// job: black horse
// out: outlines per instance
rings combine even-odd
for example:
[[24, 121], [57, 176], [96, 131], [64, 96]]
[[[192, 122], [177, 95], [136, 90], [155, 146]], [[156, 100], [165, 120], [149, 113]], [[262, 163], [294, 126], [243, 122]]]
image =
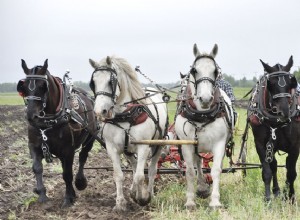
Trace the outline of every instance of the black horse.
[[297, 81], [294, 75], [289, 72], [293, 64], [293, 58], [291, 56], [286, 66], [278, 64], [272, 67], [262, 61], [261, 62], [264, 68], [265, 72], [257, 84], [249, 104], [248, 114], [254, 137], [257, 152], [262, 164], [262, 176], [265, 186], [265, 198], [268, 202], [271, 198], [271, 181], [273, 178], [273, 185], [272, 192], [276, 198], [280, 193], [280, 189], [277, 178], [277, 162], [274, 154], [279, 150], [287, 153], [286, 164], [287, 173], [286, 178], [286, 186], [284, 189], [284, 199], [288, 198], [294, 203], [295, 197], [294, 182], [297, 176], [296, 169], [296, 165], [299, 154], [300, 144], [300, 123], [298, 94], [296, 90], [297, 86]]
[[76, 188], [80, 190], [86, 189], [87, 181], [83, 173], [84, 165], [88, 157], [88, 153], [92, 148], [97, 127], [93, 107], [94, 103], [90, 96], [83, 90], [72, 86], [67, 86], [65, 81], [66, 74], [63, 81], [59, 78], [51, 75], [48, 70], [48, 61], [46, 60], [43, 66], [37, 66], [31, 69], [28, 68], [24, 60], [22, 60], [22, 65], [26, 78], [19, 81], [17, 88], [18, 92], [24, 99], [27, 108], [26, 117], [28, 121], [28, 144], [33, 163], [32, 168], [36, 178], [37, 184], [35, 191], [39, 195], [38, 202], [44, 202], [48, 200], [42, 178], [43, 170], [42, 160], [44, 157], [47, 162], [52, 162], [53, 155], [60, 159], [63, 170], [63, 176], [66, 186], [66, 190], [62, 208], [67, 207], [73, 204], [76, 196], [73, 186], [73, 163], [75, 150], [82, 146], [82, 149], [79, 154], [79, 169], [75, 181]]

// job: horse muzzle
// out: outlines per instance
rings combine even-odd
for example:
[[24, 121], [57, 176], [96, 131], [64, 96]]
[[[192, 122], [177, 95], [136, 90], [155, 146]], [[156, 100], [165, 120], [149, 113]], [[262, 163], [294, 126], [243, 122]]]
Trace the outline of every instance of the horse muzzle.
[[98, 112], [99, 111], [95, 111], [97, 119], [97, 120], [101, 121], [105, 121], [106, 119], [110, 119], [114, 118], [115, 113], [114, 113], [113, 109], [115, 108], [113, 107], [111, 107], [111, 108], [107, 110], [108, 109], [102, 109], [102, 110]]

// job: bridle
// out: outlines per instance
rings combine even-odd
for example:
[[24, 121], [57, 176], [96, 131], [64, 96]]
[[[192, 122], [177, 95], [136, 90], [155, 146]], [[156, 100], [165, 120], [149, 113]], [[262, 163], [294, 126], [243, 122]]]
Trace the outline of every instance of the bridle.
[[[219, 70], [219, 68], [215, 60], [212, 56], [206, 55], [201, 55], [197, 57], [196, 58], [189, 73], [187, 77], [188, 81], [194, 84], [195, 90], [196, 92], [198, 84], [204, 81], [206, 81], [210, 82], [213, 86], [213, 90], [215, 90], [216, 86], [216, 80], [219, 74], [218, 68]], [[215, 79], [213, 79], [210, 77], [202, 77], [197, 80], [196, 79], [196, 74], [198, 73], [196, 68], [195, 67], [196, 62], [202, 58], [207, 58], [211, 59], [214, 63], [215, 67], [215, 69], [214, 73]], [[195, 80], [195, 82], [190, 81], [190, 75], [192, 75]], [[197, 96], [196, 98], [198, 98]]]
[[[29, 99], [30, 100], [37, 101], [41, 101], [42, 103], [42, 110], [40, 110], [41, 115], [40, 113], [39, 117], [41, 118], [45, 117], [46, 114], [44, 110], [46, 108], [46, 104], [49, 91], [49, 87], [48, 76], [46, 75], [35, 75], [36, 72], [38, 68], [41, 68], [41, 66], [37, 66], [32, 69], [33, 74], [28, 75], [27, 74], [25, 79], [19, 81], [17, 87], [17, 91], [23, 96], [25, 104], [27, 107]], [[38, 96], [32, 95], [26, 96], [24, 95], [23, 86], [26, 80], [27, 82], [29, 79], [28, 89], [32, 92], [36, 90], [36, 80], [40, 80], [45, 81], [47, 86], [47, 90], [44, 95], [45, 96]]]
[[[212, 56], [206, 55], [200, 55], [202, 56], [198, 56], [195, 60], [190, 71], [190, 74], [194, 77], [195, 81], [194, 83], [195, 87], [196, 88], [198, 84], [202, 82], [203, 81], [209, 81], [215, 88], [215, 84], [216, 78], [217, 78], [219, 74], [218, 70], [218, 66], [216, 62]], [[213, 79], [209, 77], [202, 77], [199, 79], [197, 81], [195, 76], [197, 72], [198, 73], [195, 67], [196, 62], [202, 58], [207, 58], [211, 59], [214, 63], [215, 67], [215, 71], [214, 73], [215, 75], [215, 79]]]
[[[293, 77], [295, 77], [290, 73], [285, 71], [279, 70], [281, 71], [277, 71], [269, 74], [264, 75], [262, 80], [264, 81], [264, 80], [268, 81], [272, 78], [278, 77], [278, 86], [282, 88], [284, 88], [287, 84], [285, 80], [285, 76], [287, 76], [291, 79]], [[286, 97], [290, 98], [291, 96], [291, 94], [289, 93], [278, 93], [274, 95], [273, 94], [272, 99], [274, 99]]]
[[[117, 73], [115, 69], [108, 67], [99, 67], [95, 69], [92, 75], [91, 81], [90, 82], [90, 86], [93, 92], [94, 92], [95, 98], [99, 95], [102, 95], [110, 97], [113, 103], [116, 104], [118, 96], [116, 93], [117, 91], [117, 86], [119, 87], [119, 91], [120, 89], [121, 91], [117, 76]], [[112, 92], [111, 93], [104, 91], [99, 91], [95, 92], [95, 87], [93, 79], [94, 73], [99, 71], [106, 71], [110, 72], [110, 83]]]

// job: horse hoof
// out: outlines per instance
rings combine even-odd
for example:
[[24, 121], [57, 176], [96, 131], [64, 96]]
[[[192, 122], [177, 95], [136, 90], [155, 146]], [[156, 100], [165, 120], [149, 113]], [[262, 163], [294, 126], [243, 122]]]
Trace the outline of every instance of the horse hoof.
[[120, 206], [116, 206], [118, 205], [114, 206], [113, 211], [119, 214], [124, 213], [126, 213], [128, 210], [126, 205], [122, 207]]
[[274, 197], [279, 197], [281, 193], [280, 188], [273, 188], [272, 192], [273, 192]]
[[150, 203], [151, 199], [151, 197], [149, 193], [149, 197], [145, 199], [138, 199], [137, 202], [140, 206], [145, 206]]
[[43, 203], [45, 203], [50, 200], [49, 199], [46, 195], [42, 196], [39, 196], [38, 201], [38, 202]]
[[196, 204], [193, 202], [187, 202], [185, 205], [186, 209], [190, 211], [197, 209], [196, 208]]
[[203, 191], [197, 190], [196, 195], [200, 198], [205, 199], [209, 197], [210, 195], [210, 190], [208, 189]]
[[75, 185], [78, 190], [84, 190], [87, 186], [87, 180], [84, 176], [84, 178], [76, 178], [75, 181]]
[[209, 204], [210, 208], [214, 209], [218, 209], [223, 207], [223, 206], [219, 201], [217, 202], [210, 202]]
[[64, 201], [61, 207], [63, 209], [71, 207], [74, 203], [74, 199], [64, 199]]

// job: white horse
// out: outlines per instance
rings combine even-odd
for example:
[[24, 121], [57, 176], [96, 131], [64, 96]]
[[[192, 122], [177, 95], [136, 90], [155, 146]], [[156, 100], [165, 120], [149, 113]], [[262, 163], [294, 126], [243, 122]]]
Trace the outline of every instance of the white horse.
[[[214, 156], [213, 158], [214, 162], [211, 170], [211, 174], [213, 181], [210, 206], [215, 207], [221, 206], [219, 189], [220, 175], [222, 171], [222, 163], [225, 153], [225, 146], [231, 135], [232, 129], [232, 109], [230, 100], [223, 90], [220, 90], [215, 87], [215, 81], [218, 74], [217, 64], [214, 59], [217, 53], [218, 49], [216, 44], [210, 54], [200, 53], [195, 43], [193, 50], [194, 50], [195, 60], [188, 76], [188, 85], [186, 91], [187, 100], [183, 104], [176, 118], [175, 125], [175, 130], [179, 139], [198, 140], [198, 145], [183, 145], [182, 150], [183, 156], [186, 163], [186, 169], [187, 191], [186, 195], [187, 199], [185, 206], [189, 209], [194, 209], [196, 205], [194, 201], [195, 194], [194, 189], [194, 183], [195, 173], [194, 164], [196, 163], [198, 177], [197, 178], [197, 195], [204, 198], [209, 197], [209, 187], [205, 182], [204, 176], [201, 168], [202, 160], [198, 155], [199, 152], [212, 152]], [[225, 114], [221, 112], [226, 112], [228, 120], [225, 119]]]
[[[140, 205], [145, 205], [149, 203], [153, 194], [153, 187], [154, 181], [157, 171], [157, 164], [161, 151], [160, 146], [153, 146], [137, 144], [131, 144], [129, 140], [160, 139], [164, 138], [167, 125], [167, 107], [165, 103], [162, 103], [162, 95], [157, 92], [148, 93], [148, 98], [146, 98], [146, 94], [138, 80], [136, 73], [125, 59], [112, 56], [108, 57], [96, 62], [90, 59], [89, 61], [94, 70], [91, 80], [90, 86], [96, 97], [94, 110], [98, 118], [101, 122], [101, 129], [102, 137], [105, 143], [107, 151], [113, 163], [114, 173], [117, 195], [114, 210], [119, 211], [127, 211], [127, 200], [124, 198], [123, 185], [124, 176], [121, 167], [120, 155], [123, 153], [130, 162], [133, 169], [133, 181], [130, 194], [133, 200]], [[145, 179], [144, 170], [148, 157], [151, 157], [148, 175], [149, 177], [148, 188], [145, 184]]]

